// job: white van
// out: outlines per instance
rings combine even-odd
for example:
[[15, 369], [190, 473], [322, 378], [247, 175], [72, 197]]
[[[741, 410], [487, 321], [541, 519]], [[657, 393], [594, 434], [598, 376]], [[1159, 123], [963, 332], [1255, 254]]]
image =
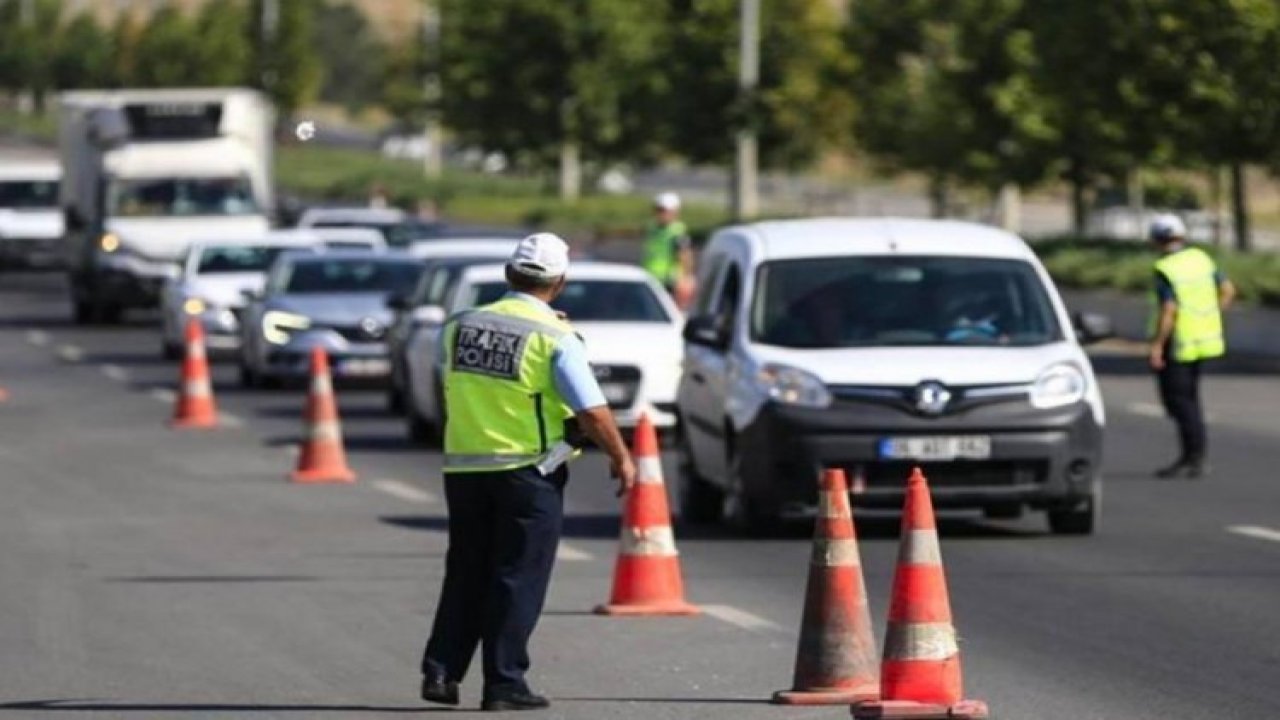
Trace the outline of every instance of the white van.
[[724, 519], [743, 530], [762, 530], [785, 518], [813, 514], [818, 476], [823, 468], [845, 469], [856, 508], [900, 508], [907, 476], [915, 465], [925, 469], [938, 508], [975, 508], [994, 518], [1015, 518], [1027, 507], [1047, 511], [1050, 528], [1057, 533], [1091, 534], [1099, 513], [1104, 409], [1098, 385], [1081, 345], [1110, 335], [1108, 319], [1097, 316], [1071, 318], [1044, 268], [1021, 238], [987, 226], [951, 221], [816, 219], [762, 223], [724, 228], [713, 236], [700, 263], [698, 294], [685, 329], [685, 365], [678, 398], [682, 514], [692, 522]]

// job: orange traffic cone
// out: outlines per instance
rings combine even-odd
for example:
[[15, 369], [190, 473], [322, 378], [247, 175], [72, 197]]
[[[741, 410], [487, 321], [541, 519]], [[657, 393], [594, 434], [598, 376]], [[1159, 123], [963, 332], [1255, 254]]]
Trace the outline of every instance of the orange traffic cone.
[[773, 701], [780, 704], [804, 705], [849, 704], [879, 697], [878, 662], [845, 473], [838, 469], [824, 471], [820, 482], [819, 502], [801, 632], [797, 653], [792, 690], [775, 693]]
[[860, 719], [893, 718], [915, 720], [952, 719], [975, 720], [988, 718], [988, 709], [984, 701], [962, 700], [961, 664], [956, 633], [952, 621], [934, 514], [927, 482], [920, 469], [916, 467], [908, 481], [902, 524], [902, 535], [887, 625], [881, 676], [882, 700], [859, 703], [853, 707], [853, 717]]
[[636, 428], [633, 450], [638, 472], [637, 482], [627, 497], [622, 524], [619, 555], [616, 563], [611, 598], [608, 604], [597, 607], [595, 613], [607, 615], [693, 615], [701, 611], [684, 600], [681, 572], [671, 524], [658, 447], [656, 433], [647, 413], [642, 413]]
[[218, 421], [204, 341], [204, 334], [201, 322], [198, 318], [190, 318], [185, 329], [185, 352], [181, 373], [181, 382], [171, 426], [179, 428], [215, 428]]
[[330, 372], [327, 352], [321, 347], [316, 346], [311, 350], [311, 384], [304, 423], [304, 439], [296, 468], [290, 477], [296, 483], [346, 483], [355, 481], [356, 476], [347, 465]]
[[10, 396], [8, 391], [4, 387], [0, 387], [0, 402], [4, 402], [8, 400]]

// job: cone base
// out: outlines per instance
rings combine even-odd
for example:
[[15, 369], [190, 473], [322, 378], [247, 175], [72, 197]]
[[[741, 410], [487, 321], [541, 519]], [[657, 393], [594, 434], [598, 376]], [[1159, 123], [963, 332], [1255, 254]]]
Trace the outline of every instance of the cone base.
[[609, 616], [689, 616], [701, 614], [701, 609], [694, 605], [681, 601], [671, 601], [669, 602], [628, 605], [620, 604], [606, 604], [598, 606], [593, 610], [594, 614]]
[[775, 692], [771, 699], [772, 704], [803, 706], [824, 705], [852, 705], [863, 702], [880, 700], [879, 686], [873, 685], [845, 690], [789, 690]]
[[290, 474], [290, 480], [295, 483], [310, 484], [335, 483], [353, 483], [356, 479], [356, 474], [347, 468], [328, 470], [311, 470], [295, 471]]
[[858, 720], [986, 720], [989, 716], [988, 706], [983, 702], [975, 700], [964, 700], [954, 705], [942, 705], [909, 701], [882, 700], [857, 703], [852, 710], [853, 717]]
[[169, 427], [177, 429], [213, 429], [218, 427], [218, 422], [216, 417], [212, 418], [189, 418], [173, 419], [168, 422]]

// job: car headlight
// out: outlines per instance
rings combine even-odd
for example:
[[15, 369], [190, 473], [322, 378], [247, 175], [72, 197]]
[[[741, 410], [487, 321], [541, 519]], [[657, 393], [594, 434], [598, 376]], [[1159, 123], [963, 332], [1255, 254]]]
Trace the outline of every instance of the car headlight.
[[1086, 391], [1086, 380], [1082, 371], [1073, 363], [1062, 363], [1050, 367], [1041, 373], [1033, 384], [1030, 396], [1031, 403], [1035, 408], [1044, 409], [1066, 406], [1082, 401]]
[[831, 403], [832, 395], [820, 378], [804, 370], [784, 365], [766, 364], [758, 370], [755, 377], [758, 385], [772, 400], [783, 404], [817, 408], [826, 407]]
[[208, 309], [208, 305], [203, 299], [196, 297], [191, 297], [185, 300], [182, 307], [185, 314], [194, 316], [203, 314]]
[[113, 253], [119, 251], [122, 245], [119, 236], [113, 233], [107, 233], [102, 235], [99, 241], [99, 246], [102, 251], [106, 253]]
[[305, 330], [311, 326], [311, 320], [304, 315], [283, 311], [269, 311], [263, 314], [263, 336], [271, 344], [283, 344], [289, 341], [290, 331]]

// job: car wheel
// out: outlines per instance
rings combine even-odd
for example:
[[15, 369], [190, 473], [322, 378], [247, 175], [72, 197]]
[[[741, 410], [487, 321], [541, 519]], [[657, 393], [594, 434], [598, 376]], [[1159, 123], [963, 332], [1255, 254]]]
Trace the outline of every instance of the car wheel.
[[681, 521], [692, 524], [704, 524], [715, 523], [721, 519], [724, 502], [724, 492], [698, 473], [694, 464], [688, 439], [682, 430], [676, 428], [674, 440], [677, 456], [677, 468], [679, 487], [678, 497]]
[[1094, 493], [1070, 506], [1050, 509], [1047, 514], [1049, 527], [1054, 534], [1065, 535], [1090, 535], [1094, 533], [1101, 511], [1101, 500], [1100, 495]]
[[727, 525], [736, 532], [753, 537], [769, 536], [777, 532], [780, 522], [778, 516], [760, 507], [759, 502], [748, 495], [743, 480], [743, 461], [741, 455], [734, 448], [730, 446], [728, 462], [728, 485], [723, 496], [722, 510], [723, 518]]

